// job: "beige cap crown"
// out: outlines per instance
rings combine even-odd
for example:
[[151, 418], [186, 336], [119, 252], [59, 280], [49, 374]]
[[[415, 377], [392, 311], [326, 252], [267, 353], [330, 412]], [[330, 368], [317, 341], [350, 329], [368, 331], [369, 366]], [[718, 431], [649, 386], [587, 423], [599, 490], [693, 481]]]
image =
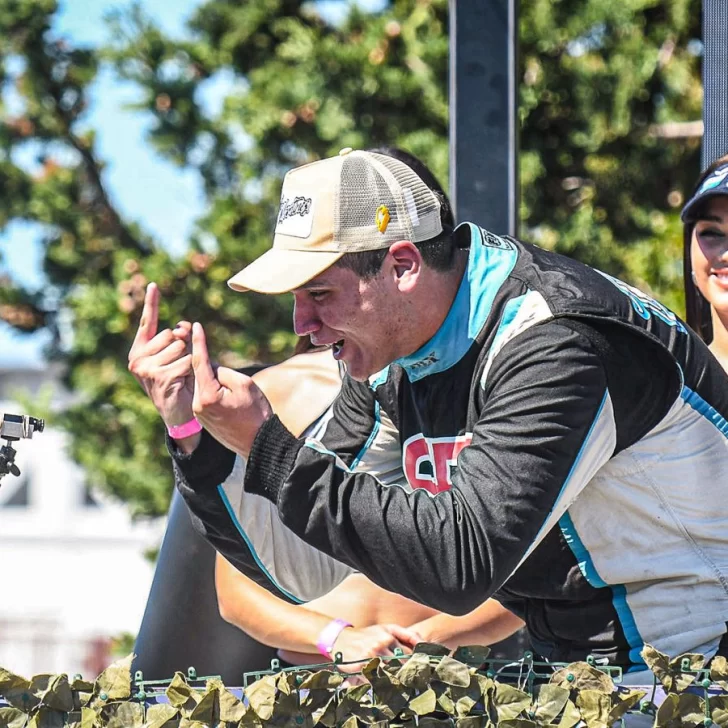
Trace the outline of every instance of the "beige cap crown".
[[250, 290], [271, 294], [287, 292], [303, 285], [324, 271], [346, 253], [384, 248], [399, 240], [408, 240], [415, 243], [430, 239], [442, 232], [439, 199], [409, 166], [387, 155], [344, 148], [337, 156], [314, 162], [291, 170], [285, 175], [272, 248], [228, 281], [231, 288], [238, 291]]

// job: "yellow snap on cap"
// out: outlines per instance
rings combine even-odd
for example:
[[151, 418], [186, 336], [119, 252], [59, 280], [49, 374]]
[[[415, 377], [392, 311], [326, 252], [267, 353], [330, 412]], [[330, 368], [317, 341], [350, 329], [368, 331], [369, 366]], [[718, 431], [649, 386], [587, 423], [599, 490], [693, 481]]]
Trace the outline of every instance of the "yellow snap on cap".
[[339, 156], [344, 156], [352, 152], [354, 150], [350, 147], [344, 147], [346, 148], [342, 148], [339, 152]]
[[377, 209], [375, 219], [377, 227], [380, 233], [384, 233], [386, 230], [390, 220], [390, 214], [388, 209], [386, 205], [382, 205]]

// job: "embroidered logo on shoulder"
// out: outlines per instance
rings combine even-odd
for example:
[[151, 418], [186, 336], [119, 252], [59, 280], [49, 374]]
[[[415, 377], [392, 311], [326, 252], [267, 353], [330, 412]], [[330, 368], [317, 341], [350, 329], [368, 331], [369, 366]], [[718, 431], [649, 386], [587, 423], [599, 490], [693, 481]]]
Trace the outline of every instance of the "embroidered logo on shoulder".
[[513, 245], [507, 239], [500, 237], [482, 228], [479, 228], [483, 246], [506, 250], [513, 250]]
[[439, 358], [434, 351], [426, 356], [422, 359], [410, 365], [410, 368], [415, 369], [420, 369], [434, 364], [439, 361]]
[[294, 197], [287, 197], [282, 194], [275, 233], [297, 237], [305, 238], [310, 235], [313, 224], [313, 198], [298, 194]]
[[614, 285], [627, 297], [636, 313], [644, 320], [649, 320], [652, 314], [668, 325], [675, 328], [682, 333], [688, 333], [684, 325], [673, 312], [668, 309], [662, 304], [636, 288], [628, 284], [601, 271], [597, 270], [600, 274]]

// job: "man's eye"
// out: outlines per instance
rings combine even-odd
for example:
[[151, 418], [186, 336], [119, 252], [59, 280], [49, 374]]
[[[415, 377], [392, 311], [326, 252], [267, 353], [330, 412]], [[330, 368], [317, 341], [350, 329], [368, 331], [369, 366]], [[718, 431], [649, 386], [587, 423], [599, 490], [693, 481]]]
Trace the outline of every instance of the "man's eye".
[[725, 237], [725, 234], [722, 230], [709, 228], [701, 230], [699, 234], [701, 238], [714, 239], [721, 239]]
[[309, 295], [313, 301], [318, 302], [324, 299], [328, 295], [328, 291], [309, 291]]

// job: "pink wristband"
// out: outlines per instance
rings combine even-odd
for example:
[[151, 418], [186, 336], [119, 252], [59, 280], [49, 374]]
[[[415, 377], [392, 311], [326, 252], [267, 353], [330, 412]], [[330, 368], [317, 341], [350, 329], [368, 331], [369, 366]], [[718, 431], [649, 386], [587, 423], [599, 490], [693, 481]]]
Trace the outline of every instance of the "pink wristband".
[[332, 651], [337, 638], [344, 629], [354, 625], [341, 619], [334, 619], [322, 629], [317, 639], [316, 645], [319, 652], [324, 656], [330, 659], [333, 659]]
[[183, 439], [198, 433], [203, 429], [202, 426], [197, 419], [193, 417], [192, 419], [182, 425], [170, 426], [167, 429], [170, 436], [171, 437], [176, 440]]

